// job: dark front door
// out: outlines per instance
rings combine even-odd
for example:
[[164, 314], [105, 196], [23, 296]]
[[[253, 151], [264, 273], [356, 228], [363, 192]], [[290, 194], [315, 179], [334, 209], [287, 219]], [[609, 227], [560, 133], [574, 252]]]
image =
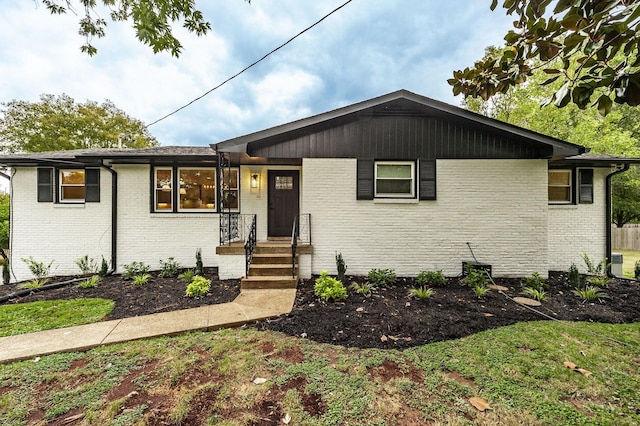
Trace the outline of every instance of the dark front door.
[[298, 215], [299, 211], [299, 171], [295, 170], [270, 170], [268, 173], [268, 202], [269, 206], [268, 221], [268, 232], [269, 236], [291, 236], [294, 217]]

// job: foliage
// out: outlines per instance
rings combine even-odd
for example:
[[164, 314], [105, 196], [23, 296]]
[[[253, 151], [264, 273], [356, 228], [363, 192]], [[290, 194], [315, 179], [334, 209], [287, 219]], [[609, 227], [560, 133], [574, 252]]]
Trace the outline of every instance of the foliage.
[[543, 288], [541, 287], [535, 288], [537, 287], [529, 287], [525, 286], [522, 291], [522, 295], [523, 294], [529, 297], [538, 301], [544, 301], [546, 298], [546, 294]]
[[595, 300], [598, 299], [602, 299], [608, 297], [604, 291], [596, 286], [587, 285], [583, 288], [577, 288], [573, 290], [574, 294], [585, 301]]
[[384, 287], [395, 283], [397, 277], [395, 271], [392, 269], [371, 269], [368, 273], [368, 281], [375, 287]]
[[173, 33], [175, 24], [181, 21], [184, 29], [198, 36], [202, 36], [211, 30], [211, 24], [205, 20], [201, 11], [195, 8], [195, 0], [156, 0], [152, 2], [138, 1], [122, 1], [104, 0], [96, 2], [78, 1], [76, 6], [72, 0], [42, 0], [47, 9], [54, 15], [64, 14], [68, 11], [84, 10], [79, 23], [79, 34], [85, 38], [85, 44], [81, 46], [81, 51], [93, 56], [97, 53], [97, 49], [90, 41], [95, 37], [100, 38], [106, 35], [107, 20], [103, 17], [105, 11], [97, 10], [100, 3], [110, 10], [108, 14], [113, 22], [131, 22], [136, 34], [136, 38], [142, 43], [151, 47], [154, 53], [168, 52], [177, 58], [182, 50], [182, 45]]
[[327, 271], [322, 271], [320, 277], [315, 280], [314, 290], [314, 294], [326, 302], [330, 300], [342, 300], [347, 298], [347, 293], [343, 283], [329, 276]]
[[420, 299], [429, 299], [432, 295], [433, 297], [434, 292], [431, 288], [424, 286], [419, 287], [410, 289], [410, 295]]
[[9, 249], [10, 224], [10, 198], [9, 194], [0, 192], [0, 246], [1, 256], [6, 259], [8, 257], [4, 254], [4, 250]]
[[185, 295], [189, 297], [198, 297], [206, 295], [210, 289], [211, 285], [211, 281], [201, 276], [195, 276], [186, 289]]
[[97, 286], [100, 280], [100, 276], [99, 275], [95, 275], [93, 276], [80, 282], [79, 285], [80, 287], [85, 289], [89, 288], [93, 288]]
[[3, 284], [6, 285], [10, 283], [10, 278], [11, 280], [10, 273], [10, 266], [9, 259], [4, 259], [3, 266]]
[[581, 279], [577, 266], [573, 262], [569, 269], [568, 279], [571, 286], [576, 288], [580, 286], [581, 284]]
[[135, 276], [139, 275], [143, 275], [149, 272], [150, 266], [145, 264], [144, 262], [133, 261], [132, 263], [123, 265], [124, 272], [122, 274], [122, 278], [126, 280], [132, 280]]
[[360, 284], [354, 281], [353, 283], [352, 281], [351, 287], [355, 292], [364, 296], [366, 296], [370, 295], [373, 289], [373, 285], [367, 282], [362, 284]]
[[346, 266], [345, 262], [341, 253], [337, 253], [335, 257], [336, 261], [337, 271], [337, 280], [343, 282], [345, 281], [345, 275], [347, 268], [347, 264]]
[[36, 278], [32, 280], [24, 283], [20, 285], [20, 288], [29, 289], [34, 289], [39, 288], [46, 284], [49, 280], [46, 278]]
[[81, 298], [70, 300], [56, 300], [25, 303], [0, 305], [0, 336], [7, 336], [91, 323], [100, 321], [114, 309], [114, 302], [106, 299]]
[[79, 267], [82, 275], [92, 275], [98, 273], [98, 264], [95, 259], [91, 258], [87, 255], [86, 255], [74, 260], [75, 264]]
[[[639, 25], [640, 3], [617, 0], [606, 2], [586, 2], [582, 0], [568, 0], [556, 2], [549, 0], [505, 0], [503, 5], [509, 15], [516, 14], [515, 30], [510, 30], [505, 37], [506, 45], [496, 54], [475, 63], [473, 67], [455, 71], [452, 79], [448, 80], [455, 94], [487, 99], [498, 93], [505, 93], [512, 87], [524, 84], [533, 73], [532, 60], [541, 61], [544, 73], [550, 77], [542, 84], [550, 84], [557, 82], [561, 85], [548, 101], [560, 108], [572, 103], [582, 109], [590, 105], [596, 106], [601, 114], [605, 115], [611, 111], [613, 102], [635, 106], [640, 105], [640, 74], [637, 30]], [[499, 0], [492, 0], [491, 9], [495, 10]], [[574, 61], [580, 65], [574, 68], [570, 67]], [[561, 66], [553, 66], [556, 59]], [[547, 8], [553, 4], [553, 11]]]
[[103, 277], [107, 275], [108, 271], [108, 264], [105, 258], [103, 256], [102, 259], [100, 269], [97, 274], [101, 277]]
[[489, 291], [489, 288], [485, 286], [481, 285], [475, 285], [474, 288], [474, 292], [476, 296], [480, 298], [481, 297], [485, 296]]
[[535, 290], [544, 292], [544, 290], [548, 290], [549, 286], [545, 278], [542, 277], [538, 272], [534, 272], [532, 275], [524, 278], [523, 286], [526, 288], [530, 288]]
[[151, 275], [147, 273], [142, 273], [144, 274], [140, 274], [133, 276], [132, 280], [133, 284], [139, 286], [148, 283], [151, 278]]
[[637, 281], [638, 280], [640, 279], [640, 260], [637, 260], [634, 265], [634, 277]]
[[586, 267], [587, 267], [587, 274], [590, 276], [586, 279], [590, 283], [599, 286], [604, 286], [608, 285], [609, 281], [607, 276], [607, 272], [610, 266], [606, 258], [602, 259], [598, 264], [594, 264], [591, 260], [586, 252], [582, 252], [582, 256]]
[[174, 257], [169, 257], [166, 261], [162, 260], [159, 261], [161, 265], [161, 270], [158, 276], [165, 278], [169, 278], [178, 276], [179, 272], [182, 267], [179, 262], [175, 261]]
[[204, 271], [201, 253], [201, 249], [199, 247], [196, 251], [196, 261], [195, 274], [198, 275], [203, 275]]
[[44, 262], [39, 262], [35, 260], [31, 255], [27, 258], [22, 258], [21, 260], [26, 263], [28, 268], [32, 274], [38, 279], [43, 279], [50, 276], [52, 266], [54, 262], [53, 260], [47, 265], [44, 264]]
[[4, 107], [0, 110], [0, 148], [6, 152], [31, 152], [54, 151], [88, 148], [117, 148], [120, 137], [123, 148], [140, 148], [157, 146], [158, 143], [142, 122], [129, 116], [108, 100], [101, 104], [91, 101], [79, 103], [65, 94], [58, 96], [42, 94], [39, 102], [14, 100], [0, 104]]
[[465, 271], [466, 275], [463, 280], [464, 284], [470, 287], [486, 287], [489, 282], [489, 278], [487, 272], [479, 268], [475, 268], [470, 264], [465, 264]]
[[189, 283], [192, 281], [195, 275], [194, 270], [189, 269], [185, 270], [177, 277], [184, 280]]
[[431, 286], [440, 287], [446, 285], [447, 281], [443, 274], [441, 270], [436, 271], [423, 271], [419, 272], [415, 279], [417, 284], [421, 286]]
[[612, 180], [612, 188], [611, 188], [613, 208], [612, 209], [612, 222], [618, 227], [623, 227], [626, 223], [637, 222], [640, 218], [640, 168], [633, 166], [627, 172], [620, 174], [614, 176]]

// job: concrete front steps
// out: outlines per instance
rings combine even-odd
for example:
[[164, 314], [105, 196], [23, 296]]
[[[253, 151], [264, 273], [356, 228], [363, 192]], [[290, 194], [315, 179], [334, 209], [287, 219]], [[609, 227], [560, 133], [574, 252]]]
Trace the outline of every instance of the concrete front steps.
[[[292, 277], [292, 262], [291, 247], [290, 243], [277, 241], [258, 242], [254, 251], [248, 275], [247, 277], [241, 280], [241, 289], [288, 289], [297, 287], [298, 277]], [[296, 260], [296, 271], [297, 269], [297, 258]]]

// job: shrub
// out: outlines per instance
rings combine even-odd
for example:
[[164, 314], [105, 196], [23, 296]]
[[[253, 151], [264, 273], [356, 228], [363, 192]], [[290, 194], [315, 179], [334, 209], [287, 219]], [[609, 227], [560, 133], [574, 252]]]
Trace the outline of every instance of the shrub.
[[434, 293], [432, 289], [424, 286], [422, 286], [422, 287], [410, 289], [410, 295], [416, 297], [420, 299], [429, 299]]
[[345, 275], [347, 268], [347, 267], [341, 253], [337, 253], [335, 259], [336, 259], [337, 273], [337, 280], [343, 282], [345, 281]]
[[330, 300], [342, 300], [347, 298], [347, 293], [345, 288], [341, 281], [339, 281], [329, 276], [327, 271], [322, 271], [320, 277], [316, 279], [314, 287], [314, 294], [326, 302]]
[[397, 277], [395, 271], [392, 269], [371, 269], [368, 274], [368, 280], [373, 286], [378, 287], [383, 287], [395, 283]]
[[[640, 260], [638, 260], [635, 262], [634, 269], [634, 276], [636, 280], [640, 280]], [[6, 263], [6, 260], [5, 261]]]
[[173, 257], [169, 257], [166, 261], [162, 260], [159, 261], [161, 265], [161, 270], [158, 276], [165, 278], [169, 278], [178, 276], [179, 272], [182, 267]]
[[521, 293], [529, 297], [538, 301], [544, 301], [546, 298], [546, 294], [544, 290], [542, 289], [535, 288], [531, 287], [524, 287], [524, 288]]
[[211, 281], [201, 276], [195, 276], [191, 282], [186, 288], [185, 295], [189, 297], [198, 297], [206, 295], [210, 289], [211, 285]]
[[201, 250], [199, 247], [196, 251], [196, 261], [195, 274], [198, 275], [203, 275], [204, 272], [202, 258], [201, 254]]
[[364, 296], [368, 296], [372, 291], [373, 290], [373, 286], [369, 283], [358, 284], [357, 282], [352, 282], [351, 287], [355, 292]]
[[474, 288], [475, 295], [480, 298], [481, 297], [485, 296], [489, 291], [489, 288], [485, 287], [487, 286], [480, 285], [476, 285]]
[[7, 258], [8, 259], [4, 259], [3, 266], [3, 284], [7, 285], [8, 284], [10, 283], [10, 270], [9, 259]]
[[46, 284], [48, 281], [48, 279], [40, 279], [36, 278], [28, 282], [21, 284], [20, 287], [26, 289], [32, 289], [39, 288]]
[[149, 282], [151, 275], [147, 273], [142, 273], [144, 274], [135, 275], [132, 279], [133, 284], [136, 285], [143, 285]]
[[465, 265], [466, 276], [463, 280], [464, 284], [470, 287], [486, 287], [489, 281], [489, 278], [487, 272], [481, 269], [474, 268], [471, 264]]
[[606, 258], [602, 259], [598, 264], [594, 264], [590, 259], [586, 252], [582, 252], [582, 256], [584, 261], [587, 268], [587, 274], [595, 276], [606, 276], [607, 270], [610, 264], [608, 264]]
[[106, 260], [102, 256], [102, 260], [100, 269], [98, 273], [99, 276], [102, 277], [106, 276], [108, 272], [108, 264]]
[[431, 286], [440, 287], [446, 285], [447, 281], [443, 274], [441, 270], [436, 271], [421, 271], [416, 277], [416, 283], [423, 287], [426, 286]]
[[139, 275], [148, 274], [150, 267], [142, 262], [133, 261], [132, 263], [123, 265], [124, 272], [121, 277], [126, 280], [132, 280], [135, 276]]
[[79, 284], [80, 287], [84, 289], [93, 288], [97, 286], [100, 280], [100, 276], [96, 275], [92, 276], [92, 277], [82, 281]]
[[537, 272], [533, 272], [532, 275], [524, 278], [523, 287], [532, 289], [544, 292], [544, 290], [548, 290], [549, 286], [545, 279]]
[[74, 260], [75, 264], [78, 266], [82, 275], [95, 275], [98, 271], [98, 264], [95, 259], [91, 258], [87, 255], [86, 255]]
[[588, 285], [583, 288], [577, 288], [573, 290], [574, 294], [585, 301], [590, 300], [600, 299], [608, 297], [600, 288]]
[[574, 262], [570, 267], [569, 270], [569, 275], [568, 277], [570, 285], [575, 288], [580, 287], [581, 281], [580, 275], [577, 267]]
[[195, 275], [194, 271], [190, 269], [188, 269], [184, 271], [177, 277], [184, 280], [189, 283], [192, 281]]
[[45, 266], [44, 262], [38, 262], [30, 256], [29, 258], [22, 258], [21, 260], [26, 263], [28, 268], [35, 277], [36, 279], [41, 280], [50, 276], [51, 267], [54, 262], [52, 261], [47, 265]]

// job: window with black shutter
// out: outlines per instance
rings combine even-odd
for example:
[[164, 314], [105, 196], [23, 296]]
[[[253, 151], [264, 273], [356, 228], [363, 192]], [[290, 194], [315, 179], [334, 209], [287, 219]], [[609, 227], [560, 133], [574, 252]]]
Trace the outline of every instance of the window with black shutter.
[[373, 200], [374, 196], [374, 160], [357, 159], [357, 200]]
[[436, 160], [419, 160], [419, 200], [436, 200]]
[[54, 198], [54, 189], [53, 168], [37, 168], [37, 202], [53, 202]]
[[100, 202], [100, 169], [85, 169], [85, 202]]
[[579, 203], [584, 204], [589, 204], [593, 203], [593, 169], [579, 169]]

